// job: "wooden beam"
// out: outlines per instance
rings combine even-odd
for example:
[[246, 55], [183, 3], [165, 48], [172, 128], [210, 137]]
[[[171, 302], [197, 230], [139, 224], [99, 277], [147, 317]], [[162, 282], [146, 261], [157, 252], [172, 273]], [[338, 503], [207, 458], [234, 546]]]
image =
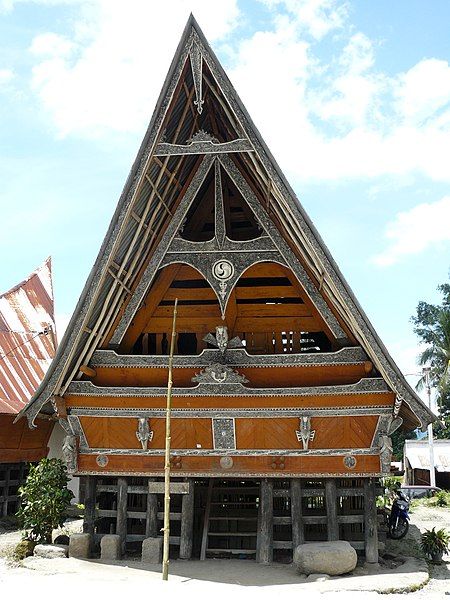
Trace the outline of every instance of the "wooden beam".
[[375, 484], [373, 479], [365, 478], [364, 481], [364, 524], [365, 548], [366, 562], [370, 564], [378, 564], [378, 527], [376, 501]]
[[[147, 495], [146, 516], [146, 530], [145, 534], [146, 538], [151, 537], [157, 537], [158, 533], [158, 505], [157, 498], [156, 494], [150, 493], [150, 491]], [[149, 478], [148, 483], [149, 485], [153, 482], [153, 478]]]
[[85, 498], [84, 502], [85, 506], [83, 525], [83, 532], [91, 535], [91, 551], [92, 553], [94, 542], [94, 530], [96, 514], [96, 490], [97, 480], [95, 476], [89, 475], [85, 477]]
[[194, 480], [188, 480], [189, 488], [189, 493], [182, 496], [181, 530], [180, 539], [180, 543], [179, 558], [188, 560], [192, 558], [193, 538], [194, 510]]
[[120, 536], [121, 540], [121, 546], [122, 554], [125, 553], [127, 530], [127, 512], [128, 490], [128, 486], [126, 478], [120, 476], [118, 479], [117, 506], [116, 534]]
[[337, 491], [336, 480], [332, 478], [325, 480], [325, 500], [327, 516], [327, 529], [328, 541], [335, 541], [339, 539], [339, 528], [337, 516]]
[[257, 541], [257, 562], [264, 564], [268, 564], [272, 562], [273, 558], [273, 479], [262, 479], [260, 485], [260, 498]]
[[206, 504], [203, 527], [201, 549], [200, 556], [200, 560], [206, 560], [206, 552], [208, 544], [209, 522], [212, 494], [214, 479], [210, 477], [208, 487]]
[[291, 507], [292, 538], [293, 548], [305, 543], [303, 518], [302, 511], [302, 500], [301, 479], [291, 479], [290, 491]]

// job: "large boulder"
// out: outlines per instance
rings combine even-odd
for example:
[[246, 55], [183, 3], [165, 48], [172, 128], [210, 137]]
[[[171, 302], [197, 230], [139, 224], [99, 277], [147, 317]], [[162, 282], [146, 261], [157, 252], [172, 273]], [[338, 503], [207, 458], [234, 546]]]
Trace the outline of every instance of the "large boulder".
[[339, 575], [350, 572], [356, 567], [357, 561], [357, 554], [353, 547], [346, 541], [333, 541], [331, 542], [320, 542], [308, 543], [297, 546], [294, 550], [293, 562], [298, 572], [307, 575], [315, 573], [331, 575]]
[[42, 558], [52, 559], [55, 558], [66, 558], [68, 554], [68, 546], [63, 545], [39, 544], [34, 547], [34, 556]]

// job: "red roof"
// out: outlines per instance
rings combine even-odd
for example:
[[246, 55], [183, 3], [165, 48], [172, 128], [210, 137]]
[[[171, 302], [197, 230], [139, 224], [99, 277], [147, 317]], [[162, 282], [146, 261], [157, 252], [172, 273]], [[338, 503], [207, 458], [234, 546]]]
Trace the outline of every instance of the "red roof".
[[24, 281], [0, 296], [0, 413], [17, 414], [29, 400], [40, 383], [54, 356], [56, 348], [56, 335], [51, 266], [51, 258], [49, 258]]

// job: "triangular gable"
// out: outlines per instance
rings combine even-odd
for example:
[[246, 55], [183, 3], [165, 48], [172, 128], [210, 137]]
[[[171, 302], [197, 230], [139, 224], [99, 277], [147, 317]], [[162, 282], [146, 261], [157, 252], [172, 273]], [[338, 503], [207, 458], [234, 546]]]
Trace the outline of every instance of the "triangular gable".
[[[263, 233], [257, 242], [267, 246], [258, 250], [277, 253], [280, 262], [292, 270], [336, 339], [345, 342], [348, 332], [354, 335], [398, 397], [395, 409], [397, 415], [402, 401], [406, 402], [424, 426], [434, 418], [405, 380], [376, 334], [314, 227], [302, 208], [263, 141], [192, 15], [186, 27], [159, 99], [156, 109], [97, 259], [49, 373], [26, 411], [31, 424], [42, 406], [53, 396], [64, 393], [71, 380], [80, 376], [79, 367], [87, 362], [98, 347], [120, 342], [159, 268], [176, 261], [167, 257], [185, 250], [177, 235], [183, 220], [207, 174], [214, 168], [216, 183], [221, 168], [231, 178], [260, 223]], [[208, 281], [217, 292], [223, 312], [232, 286], [232, 277], [225, 281], [210, 277]], [[215, 139], [199, 134], [205, 125], [215, 130]], [[219, 234], [214, 240], [223, 247], [214, 249], [223, 251], [226, 240]], [[217, 124], [207, 106], [213, 103], [217, 113]], [[217, 260], [205, 266], [205, 278]]]

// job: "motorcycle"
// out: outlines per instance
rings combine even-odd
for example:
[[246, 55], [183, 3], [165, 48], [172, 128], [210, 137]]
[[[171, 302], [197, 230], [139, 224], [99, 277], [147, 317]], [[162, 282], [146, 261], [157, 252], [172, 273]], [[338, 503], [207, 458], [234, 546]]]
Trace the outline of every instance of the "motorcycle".
[[388, 521], [388, 528], [389, 536], [393, 539], [401, 539], [407, 534], [409, 527], [409, 520], [410, 518], [408, 513], [409, 509], [409, 499], [399, 490], [396, 491], [397, 497], [393, 502]]

